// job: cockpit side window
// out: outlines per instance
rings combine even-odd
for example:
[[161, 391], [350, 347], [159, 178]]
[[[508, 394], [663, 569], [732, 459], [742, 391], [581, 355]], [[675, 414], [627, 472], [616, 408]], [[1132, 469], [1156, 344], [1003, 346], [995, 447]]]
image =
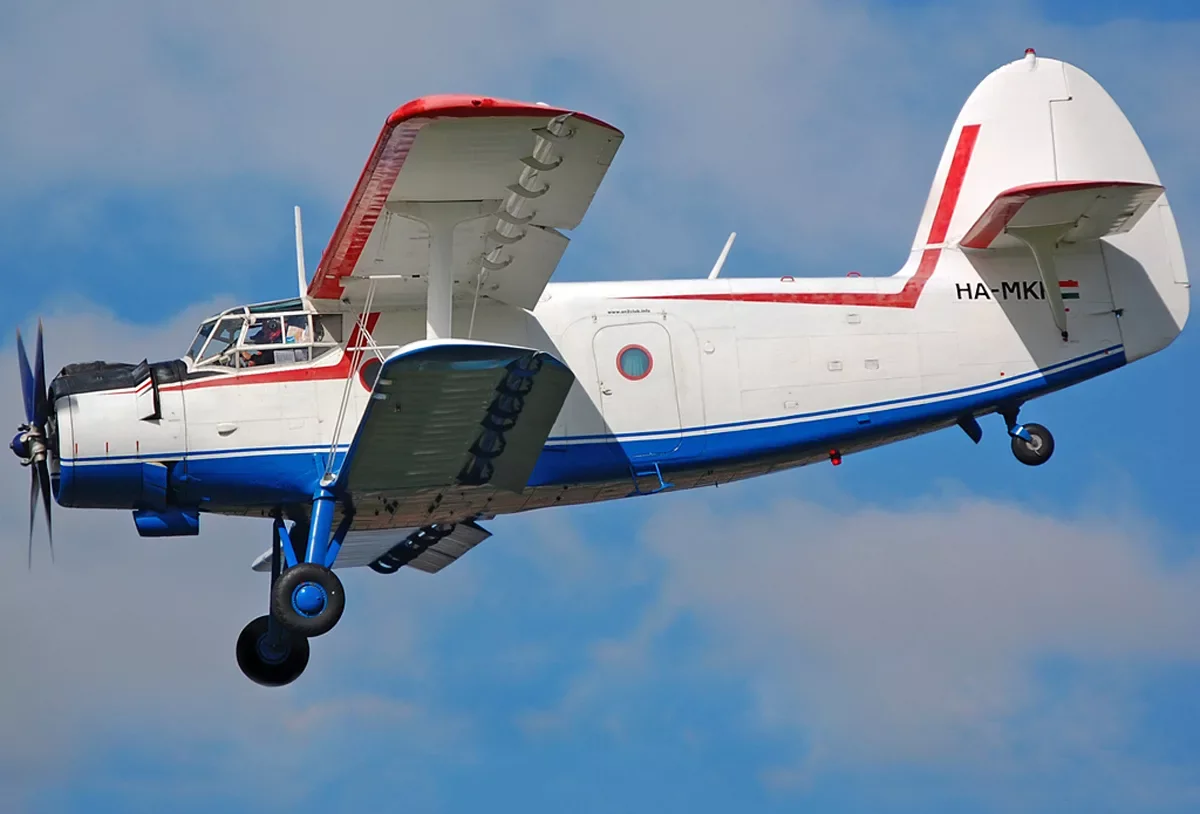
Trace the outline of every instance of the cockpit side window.
[[243, 348], [239, 354], [239, 365], [247, 367], [256, 367], [281, 361], [270, 347], [282, 345], [284, 341], [281, 317], [252, 317], [242, 343]]
[[209, 320], [202, 324], [188, 354], [198, 365], [221, 365], [236, 368], [255, 368], [267, 365], [287, 365], [312, 361], [340, 347], [342, 315], [315, 315], [302, 311], [288, 313], [286, 307], [267, 312], [236, 308], [237, 315], [227, 314]]
[[285, 341], [289, 344], [312, 344], [312, 333], [309, 316], [305, 314], [287, 315], [284, 319], [285, 324], [284, 329]]
[[342, 340], [342, 315], [314, 315], [313, 320], [315, 341], [320, 344], [338, 345]]
[[271, 345], [282, 344], [283, 340], [282, 322], [279, 317], [258, 317], [252, 319], [247, 329], [243, 345]]

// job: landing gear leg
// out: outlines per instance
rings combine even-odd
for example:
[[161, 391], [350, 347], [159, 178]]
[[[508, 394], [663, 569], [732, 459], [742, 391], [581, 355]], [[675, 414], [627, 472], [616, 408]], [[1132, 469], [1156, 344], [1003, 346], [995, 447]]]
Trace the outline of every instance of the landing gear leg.
[[1055, 447], [1054, 437], [1046, 427], [1035, 423], [1022, 424], [1018, 422], [1016, 408], [1002, 412], [1011, 439], [1011, 448], [1014, 456], [1022, 463], [1029, 466], [1038, 466], [1048, 461], [1052, 455]]
[[[251, 681], [264, 686], [281, 686], [291, 683], [302, 674], [309, 660], [310, 648], [306, 638], [293, 634], [284, 628], [271, 615], [264, 615], [253, 620], [244, 628], [237, 641], [236, 656], [239, 667]], [[282, 567], [282, 554], [281, 535], [285, 533], [281, 517], [277, 515], [274, 527], [271, 578], [273, 587], [278, 582]]]
[[289, 632], [307, 638], [319, 636], [329, 632], [341, 618], [345, 604], [344, 590], [332, 567], [353, 518], [353, 512], [347, 511], [336, 532], [330, 535], [335, 507], [334, 495], [322, 487], [314, 497], [312, 517], [308, 532], [307, 547], [300, 562], [290, 539], [285, 552], [289, 566], [271, 588], [271, 615]]

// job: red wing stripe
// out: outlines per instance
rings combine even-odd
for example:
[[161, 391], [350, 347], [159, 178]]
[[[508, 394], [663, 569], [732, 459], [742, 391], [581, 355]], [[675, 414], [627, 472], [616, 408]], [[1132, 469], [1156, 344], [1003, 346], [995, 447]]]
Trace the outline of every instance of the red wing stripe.
[[340, 299], [344, 293], [340, 279], [352, 272], [382, 211], [391, 190], [421, 128], [431, 119], [407, 121], [398, 126], [385, 128], [369, 161], [364, 169], [353, 195], [323, 256], [309, 288], [309, 297], [316, 299]]
[[628, 297], [624, 299], [695, 300], [884, 307], [915, 308], [925, 286], [935, 271], [941, 251], [940, 245], [945, 240], [977, 139], [980, 125], [974, 124], [962, 128], [935, 212], [927, 242], [929, 248], [924, 249], [915, 274], [907, 279], [899, 292], [885, 293], [870, 292], [726, 293], [668, 295], [644, 297]]

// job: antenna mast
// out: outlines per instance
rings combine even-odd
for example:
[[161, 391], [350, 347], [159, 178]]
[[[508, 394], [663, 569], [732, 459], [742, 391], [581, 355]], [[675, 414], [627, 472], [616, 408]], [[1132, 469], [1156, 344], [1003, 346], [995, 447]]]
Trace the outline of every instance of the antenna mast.
[[304, 257], [302, 222], [301, 209], [298, 205], [294, 207], [295, 239], [297, 269], [300, 298], [307, 309], [311, 306], [307, 295], [308, 283]]
[[708, 279], [716, 279], [722, 269], [728, 254], [736, 237], [736, 232], [732, 232], [729, 237], [724, 247], [710, 273]]

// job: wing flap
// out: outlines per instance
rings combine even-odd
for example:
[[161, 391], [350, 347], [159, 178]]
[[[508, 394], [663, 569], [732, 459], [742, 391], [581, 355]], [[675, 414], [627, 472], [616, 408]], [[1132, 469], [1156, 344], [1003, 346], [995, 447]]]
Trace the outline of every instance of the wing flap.
[[1056, 181], [1013, 188], [1001, 193], [968, 231], [959, 244], [965, 248], [984, 249], [1024, 245], [1007, 233], [1007, 229], [1073, 224], [1061, 237], [1060, 242], [1076, 243], [1122, 233], [1131, 229], [1158, 199], [1164, 191], [1162, 186], [1143, 183], [1103, 181]]
[[550, 354], [533, 349], [464, 340], [419, 341], [394, 352], [384, 363], [338, 478], [338, 486], [356, 497], [403, 495], [426, 489], [457, 485], [494, 487], [518, 493], [523, 490], [575, 377], [567, 367]]

